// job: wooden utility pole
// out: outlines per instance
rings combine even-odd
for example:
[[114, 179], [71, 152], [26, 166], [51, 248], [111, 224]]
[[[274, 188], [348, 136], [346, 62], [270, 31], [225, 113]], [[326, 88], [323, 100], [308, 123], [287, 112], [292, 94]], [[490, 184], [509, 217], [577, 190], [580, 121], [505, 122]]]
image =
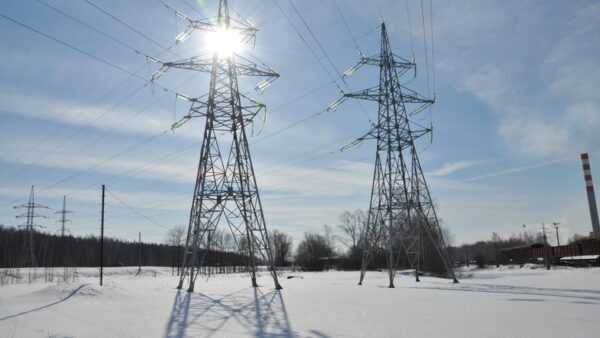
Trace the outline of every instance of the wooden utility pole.
[[139, 232], [139, 252], [138, 259], [139, 263], [138, 274], [142, 273], [141, 272], [141, 261], [142, 257], [141, 252], [141, 232]]
[[181, 276], [180, 271], [181, 262], [180, 261], [181, 253], [180, 255], [181, 241], [180, 239], [177, 246], [177, 256], [176, 260], [177, 268], [177, 275], [180, 276]]
[[104, 238], [104, 218], [105, 196], [105, 185], [102, 185], [102, 193], [101, 214], [101, 226], [100, 247], [100, 286], [102, 286], [103, 282], [103, 254], [104, 248], [103, 244]]

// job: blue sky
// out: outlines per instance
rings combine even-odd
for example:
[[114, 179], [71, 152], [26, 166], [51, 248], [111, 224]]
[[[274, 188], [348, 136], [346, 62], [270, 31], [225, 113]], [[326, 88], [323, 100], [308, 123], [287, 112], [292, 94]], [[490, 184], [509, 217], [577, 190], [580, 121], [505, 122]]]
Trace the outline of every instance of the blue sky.
[[[433, 94], [433, 74], [437, 102], [432, 110], [422, 115], [423, 124], [434, 124], [433, 142], [420, 141], [422, 164], [444, 225], [454, 234], [454, 244], [490, 238], [493, 231], [505, 236], [521, 231], [523, 223], [535, 232], [542, 222], [561, 222], [561, 238], [591, 230], [579, 153], [590, 152], [592, 174], [600, 177], [600, 5], [592, 1], [433, 1], [433, 21], [426, 0], [422, 17], [420, 1], [365, 1], [336, 0], [362, 52], [369, 55], [378, 53], [380, 32], [373, 30], [385, 17], [394, 53], [410, 58], [414, 52], [418, 67], [417, 77], [409, 85], [423, 93]], [[12, 206], [26, 201], [31, 184], [35, 185], [37, 201], [58, 210], [65, 194], [69, 210], [73, 210], [72, 234], [97, 234], [99, 225], [100, 184], [107, 184], [107, 235], [134, 240], [140, 230], [147, 241], [162, 241], [167, 227], [187, 224], [204, 121], [195, 119], [174, 132], [161, 133], [186, 112], [188, 104], [125, 73], [0, 17], [0, 224], [18, 224]], [[371, 140], [350, 151], [336, 151], [369, 129], [368, 117], [374, 120], [377, 107], [363, 102], [366, 114], [350, 99], [333, 112], [324, 113], [288, 129], [283, 128], [325, 109], [341, 93], [273, 1], [230, 1], [230, 5], [259, 28], [256, 46], [250, 53], [280, 72], [281, 77], [262, 94], [252, 90], [258, 79], [241, 79], [241, 90], [269, 106], [267, 122], [257, 121], [250, 144], [268, 227], [290, 232], [297, 241], [305, 231], [321, 231], [323, 224], [336, 225], [342, 211], [368, 207], [375, 145]], [[1, 13], [146, 79], [156, 66], [147, 62], [144, 53], [169, 62], [204, 52], [200, 33], [178, 46], [173, 40], [186, 24], [158, 1], [90, 1], [142, 33], [138, 34], [83, 1], [43, 1], [137, 50], [140, 54], [54, 11], [37, 0], [1, 2]], [[359, 54], [332, 1], [293, 1], [336, 67], [341, 73], [355, 64]], [[206, 92], [208, 76], [187, 71], [170, 71], [157, 83], [192, 97]], [[287, 0], [276, 1], [331, 74], [336, 72]], [[217, 1], [171, 0], [164, 3], [192, 17], [215, 15]], [[377, 68], [364, 67], [346, 81], [353, 91], [377, 85]], [[59, 229], [52, 211], [44, 213], [52, 218], [38, 220], [50, 233]], [[429, 54], [425, 55], [423, 26]], [[122, 205], [117, 198], [133, 208], [135, 212]], [[161, 46], [174, 46], [167, 52]]]

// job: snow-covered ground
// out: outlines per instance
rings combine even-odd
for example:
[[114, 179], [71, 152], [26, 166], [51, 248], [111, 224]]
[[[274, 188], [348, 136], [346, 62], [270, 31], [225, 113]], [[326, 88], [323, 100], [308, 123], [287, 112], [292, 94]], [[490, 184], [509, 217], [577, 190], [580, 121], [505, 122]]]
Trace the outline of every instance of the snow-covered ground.
[[[419, 284], [406, 272], [398, 274], [395, 289], [388, 289], [386, 272], [368, 272], [363, 286], [356, 286], [358, 272], [289, 273], [281, 279], [284, 290], [276, 291], [266, 273], [259, 280], [260, 288], [251, 288], [248, 276], [239, 274], [212, 277], [208, 280], [198, 280], [195, 293], [175, 290], [177, 277], [172, 277], [170, 269], [145, 267], [143, 276], [135, 276], [136, 268], [107, 268], [103, 287], [99, 287], [95, 269], [78, 269], [82, 275], [76, 283], [57, 283], [13, 284], [0, 287], [0, 337], [7, 337], [224, 337], [256, 336], [261, 337], [555, 337], [600, 337], [600, 268], [580, 269], [560, 268], [549, 271], [527, 267], [464, 271], [459, 285], [448, 280], [424, 276]], [[287, 279], [290, 275], [302, 277]]]

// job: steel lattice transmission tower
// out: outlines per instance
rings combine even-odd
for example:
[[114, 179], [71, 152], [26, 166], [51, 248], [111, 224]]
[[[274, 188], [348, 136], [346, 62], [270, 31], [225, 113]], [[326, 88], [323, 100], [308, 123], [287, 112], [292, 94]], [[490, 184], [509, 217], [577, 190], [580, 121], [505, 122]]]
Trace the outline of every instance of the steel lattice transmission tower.
[[362, 57], [359, 63], [344, 74], [350, 75], [363, 65], [371, 65], [378, 66], [380, 71], [379, 85], [356, 93], [347, 93], [339, 102], [347, 98], [371, 100], [378, 103], [378, 121], [366, 135], [358, 139], [347, 147], [354, 145], [366, 139], [375, 139], [377, 143], [374, 171], [367, 227], [363, 239], [365, 247], [363, 254], [359, 284], [362, 284], [368, 266], [375, 252], [381, 249], [386, 251], [390, 288], [394, 287], [395, 272], [401, 255], [406, 255], [411, 268], [415, 269], [415, 275], [418, 282], [423, 249], [426, 244], [432, 245], [442, 262], [445, 272], [457, 283], [432, 201], [421, 166], [415, 144], [416, 139], [431, 132], [432, 128], [426, 128], [413, 121], [410, 117], [419, 113], [434, 103], [435, 99], [426, 98], [400, 84], [400, 77], [411, 69], [416, 69], [415, 61], [409, 61], [392, 53], [387, 33], [385, 23], [381, 24], [381, 47], [380, 54], [372, 57]]
[[56, 214], [60, 214], [61, 216], [59, 221], [58, 221], [61, 225], [61, 226], [59, 230], [61, 237], [64, 237], [66, 233], [70, 232], [68, 228], [66, 228], [66, 224], [72, 220], [66, 218], [66, 215], [73, 212], [69, 210], [66, 210], [66, 196], [63, 196], [63, 205], [61, 210], [54, 213]]
[[36, 213], [35, 210], [40, 208], [45, 209], [51, 209], [47, 207], [34, 202], [34, 188], [32, 185], [28, 203], [13, 207], [16, 209], [27, 209], [26, 213], [16, 216], [16, 218], [26, 218], [26, 222], [18, 226], [27, 230], [27, 238], [24, 240], [21, 266], [26, 267], [24, 266], [37, 267], [37, 261], [35, 257], [33, 236], [35, 227], [43, 227], [34, 223], [34, 218], [49, 218], [47, 217]]
[[[257, 85], [257, 91], [265, 88], [280, 75], [269, 67], [251, 61], [236, 54], [234, 50], [215, 50], [211, 58], [194, 57], [175, 62], [163, 62], [151, 59], [163, 65], [153, 76], [154, 81], [170, 68], [179, 68], [211, 73], [210, 88], [206, 100], [177, 95], [192, 102], [188, 115], [173, 125], [174, 129], [191, 118], [202, 117], [206, 119], [197, 177], [191, 210], [182, 272], [178, 286], [182, 289], [185, 279], [189, 280], [188, 292], [192, 292], [210, 244], [210, 234], [219, 226], [226, 226], [231, 230], [238, 248], [247, 254], [247, 264], [253, 286], [256, 287], [256, 267], [258, 258], [267, 265], [277, 289], [281, 289], [277, 276], [251, 158], [246, 129], [260, 111], [266, 109], [264, 105], [240, 93], [238, 86], [238, 76], [258, 76], [266, 78]], [[187, 29], [176, 38], [177, 42], [183, 42], [195, 30], [206, 30], [222, 43], [232, 42], [247, 43], [255, 40], [256, 28], [247, 21], [229, 16], [227, 0], [220, 0], [217, 19], [212, 21], [193, 20], [178, 12], [176, 13], [188, 22]], [[227, 146], [230, 150], [224, 155], [220, 150]]]

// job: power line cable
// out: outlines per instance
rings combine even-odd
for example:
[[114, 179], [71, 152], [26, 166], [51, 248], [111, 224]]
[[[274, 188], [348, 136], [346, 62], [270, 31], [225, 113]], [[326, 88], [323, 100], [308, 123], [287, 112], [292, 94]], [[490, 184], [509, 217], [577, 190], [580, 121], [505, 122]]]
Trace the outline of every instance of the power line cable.
[[415, 55], [414, 51], [414, 47], [413, 36], [411, 19], [410, 14], [410, 8], [408, 2], [408, 0], [405, 0], [407, 17], [408, 21], [409, 35], [410, 39], [411, 49], [413, 58], [414, 60]]
[[430, 36], [431, 42], [432, 64], [432, 72], [433, 90], [433, 94], [435, 98], [436, 90], [436, 81], [435, 68], [436, 70], [435, 63], [434, 41], [433, 30], [433, 2], [430, 0]]
[[[314, 33], [301, 14], [291, 0], [289, 0], [290, 5], [291, 5], [295, 12], [311, 35], [330, 64], [345, 85], [348, 90], [352, 91], [349, 85], [344, 78], [342, 72], [340, 72], [336, 65], [335, 65], [326, 51], [323, 47], [319, 40]], [[358, 102], [358, 105], [365, 116], [370, 123], [371, 119], [370, 117], [360, 102]]]
[[[31, 153], [31, 152], [42, 144], [46, 143], [53, 136], [68, 126], [69, 124], [68, 122], [64, 122], [63, 124], [45, 137], [42, 141], [38, 142], [27, 149], [18, 156], [10, 162], [18, 162], [22, 158]], [[120, 86], [126, 82], [130, 78], [127, 78], [118, 84], [95, 101], [89, 108], [93, 108], [116, 90]], [[27, 167], [9, 177], [0, 183], [0, 187], [1, 186], [15, 178], [27, 170]], [[89, 109], [85, 110], [82, 110], [73, 118], [76, 119], [84, 113], [88, 111]], [[70, 107], [63, 113], [67, 113], [73, 109], [77, 104], [74, 104]]]
[[108, 194], [110, 195], [117, 200], [117, 201], [130, 210], [135, 214], [148, 221], [164, 229], [168, 229], [169, 228], [157, 222], [142, 214], [130, 206], [115, 195], [109, 190], [107, 189]]
[[[110, 35], [105, 33], [81, 20], [76, 18], [61, 10], [49, 4], [42, 0], [37, 0], [37, 1], [60, 14], [107, 38], [133, 51], [137, 55], [142, 55], [149, 56], [146, 54], [141, 52], [137, 49], [117, 39]], [[14, 160], [12, 161], [17, 161], [31, 152], [31, 151], [47, 141], [51, 137], [66, 127], [69, 123], [65, 122], [58, 128], [53, 131], [37, 144], [32, 146]], [[92, 104], [89, 108], [96, 106], [100, 102], [128, 80], [131, 78], [131, 75], [125, 79], [106, 93], [99, 99]], [[23, 169], [0, 184], [0, 186], [23, 173]], [[74, 118], [76, 119], [90, 109], [80, 111]], [[77, 104], [73, 104], [66, 112], [70, 111]], [[137, 73], [142, 69], [138, 69], [135, 73]]]
[[[357, 135], [362, 133], [355, 134], [342, 138], [330, 143], [315, 148], [295, 156], [283, 160], [271, 165], [271, 166], [292, 161], [300, 157], [322, 149], [331, 145], [340, 143], [340, 142], [352, 139]], [[257, 176], [261, 177], [285, 170], [295, 165], [307, 163], [326, 156], [328, 155], [332, 155], [339, 152], [339, 148], [335, 150], [327, 152], [304, 160], [285, 167], [275, 169]], [[165, 180], [165, 178], [160, 177], [133, 189], [130, 192], [138, 193], [152, 187], [155, 187], [157, 181]], [[152, 163], [171, 157], [179, 153], [186, 152], [197, 147], [200, 143], [196, 143], [175, 153], [166, 155], [159, 159], [151, 162]], [[95, 183], [85, 187], [79, 192], [66, 195], [72, 197], [87, 192], [84, 190], [102, 184], [100, 183]], [[103, 183], [115, 183], [125, 178], [123, 177], [116, 180], [114, 179]], [[146, 164], [128, 171], [135, 171], [143, 167], [149, 166]], [[162, 163], [161, 161], [160, 163], [156, 163], [149, 168], [151, 168]], [[153, 205], [149, 205], [148, 207], [153, 207]], [[86, 208], [81, 210], [87, 210]], [[121, 174], [120, 176], [125, 174]]]
[[424, 9], [423, 0], [420, 1], [421, 7], [422, 21], [423, 37], [425, 53], [426, 68], [427, 78], [427, 85], [428, 95], [429, 97], [431, 93], [430, 84], [430, 79], [428, 55], [428, 51], [426, 37], [425, 21], [424, 14]]
[[[130, 75], [130, 77], [134, 77], [147, 83], [141, 87], [140, 87], [126, 97], [126, 99], [148, 84], [153, 84], [167, 92], [176, 94], [177, 93], [163, 86], [157, 84], [136, 74], [138, 72], [145, 67], [139, 69], [134, 73], [110, 62], [85, 51], [64, 41], [49, 35], [37, 29], [5, 15], [0, 12], [0, 17], [12, 22], [20, 26], [36, 33], [56, 42], [64, 46], [74, 50], [93, 59]], [[113, 91], [129, 79], [127, 78], [114, 88], [107, 93], [93, 104], [88, 110], [90, 109], [106, 97]], [[3, 184], [19, 175], [24, 171], [20, 171], [1, 183]], [[68, 124], [66, 123], [50, 135], [53, 135], [64, 128]], [[77, 115], [83, 114], [84, 110]], [[32, 147], [29, 152], [36, 147]], [[77, 132], [81, 132], [81, 129]], [[61, 145], [65, 143], [64, 141]], [[99, 120], [97, 119], [93, 121]]]
[[262, 189], [270, 190], [272, 189], [288, 183], [296, 181], [307, 177], [314, 176], [318, 173], [330, 170], [333, 170], [349, 166], [355, 164], [355, 162], [366, 160], [375, 157], [372, 155], [368, 155], [370, 156], [365, 157], [353, 162], [347, 163], [349, 164], [339, 166], [331, 167], [320, 169], [313, 171], [308, 174], [276, 184], [271, 186], [265, 187]]
[[202, 16], [204, 16], [204, 14], [197, 10], [195, 7], [188, 3], [188, 1], [184, 0], [181, 1], [185, 4], [191, 9], [198, 14]]
[[[285, 12], [277, 2], [278, 1], [274, 0], [273, 1], [278, 8], [300, 38], [307, 48], [315, 58], [329, 77], [335, 82], [335, 78], [317, 55], [316, 53], [308, 43], [304, 37], [296, 27], [288, 16]], [[337, 81], [336, 84], [337, 86]]]
[[133, 47], [98, 29], [81, 20], [76, 18], [69, 14], [53, 6], [42, 0], [35, 0], [58, 13], [78, 23], [99, 34], [122, 46], [131, 50], [135, 53], [140, 55], [149, 56], [149, 54], [140, 51], [136, 48]]
[[0, 17], [1, 17], [36, 33], [54, 41], [64, 46], [74, 50], [95, 60], [111, 67], [120, 71], [128, 74], [142, 81], [160, 88], [164, 91], [178, 94], [167, 88], [157, 84], [152, 81], [142, 77], [130, 71], [111, 62], [94, 55], [79, 48], [66, 42], [52, 36], [32, 27], [17, 20], [12, 18], [5, 15], [0, 12]]
[[[122, 122], [117, 126], [105, 132], [93, 141], [69, 156], [62, 161], [67, 162], [99, 142], [106, 137], [116, 131], [121, 127], [138, 116], [143, 113], [166, 97], [169, 93], [166, 93], [160, 97], [147, 105], [139, 111]], [[177, 86], [176, 89], [184, 85], [193, 79], [198, 75], [194, 74], [186, 80]], [[55, 166], [54, 168], [39, 175], [35, 179], [47, 174], [56, 168]], [[110, 111], [114, 110], [115, 106], [103, 114], [99, 118], [104, 116]], [[62, 144], [71, 139], [77, 135], [73, 135]], [[148, 85], [144, 84], [140, 89]], [[164, 131], [162, 131], [158, 134], [164, 134]], [[129, 97], [136, 93], [136, 92], [132, 93]], [[89, 123], [86, 128], [90, 126]], [[97, 119], [92, 122], [93, 124]]]
[[359, 45], [350, 28], [345, 18], [336, 1], [337, 0], [332, 0], [333, 3], [344, 25], [346, 29], [353, 41], [358, 52], [361, 53], [361, 50]]
[[[114, 68], [121, 70], [145, 81], [145, 82], [149, 82], [148, 81], [140, 77], [105, 60], [99, 58], [78, 48], [67, 43], [42, 32], [36, 29], [4, 15], [0, 13], [0, 15], [6, 19], [46, 37], [59, 43], [65, 46], [75, 50], [83, 54], [93, 58]], [[93, 166], [85, 170], [70, 176], [42, 190], [44, 191], [73, 178], [77, 177], [85, 172], [89, 171]], [[148, 141], [144, 140], [133, 147], [128, 148], [127, 150], [116, 155], [112, 157], [107, 160], [99, 162], [99, 164], [104, 163], [121, 155], [137, 147], [142, 145]], [[291, 125], [284, 128], [284, 129], [288, 129], [305, 121], [315, 116], [322, 114], [322, 112], [318, 112], [317, 114], [313, 114], [313, 116], [294, 123]], [[162, 87], [166, 91], [173, 92], [163, 87]], [[274, 135], [270, 135], [264, 138], [267, 138]], [[153, 138], [157, 136], [151, 137]], [[96, 166], [97, 164], [93, 165]]]
[[[274, 163], [269, 165], [272, 166], [278, 165], [280, 164], [289, 162], [297, 158], [314, 152], [322, 149], [331, 145], [340, 143], [340, 142], [352, 139], [361, 134], [365, 134], [362, 131], [361, 133], [357, 133], [337, 140], [333, 142], [314, 148], [302, 153]], [[262, 173], [259, 177], [276, 172], [289, 168], [289, 165], [288, 167], [276, 169], [272, 171], [266, 173]], [[318, 155], [315, 159], [323, 156], [337, 152], [339, 149], [335, 150], [337, 151], [330, 152], [320, 155]], [[309, 162], [308, 160], [296, 163], [295, 162], [295, 166], [297, 164]]]
[[[39, 164], [43, 160], [60, 148], [75, 137], [80, 134], [86, 129], [99, 120], [115, 108], [130, 98], [137, 93], [142, 89], [147, 86], [147, 84], [143, 84], [114, 105], [103, 113], [87, 124], [79, 128], [76, 132], [66, 139], [64, 140], [49, 151], [45, 153], [35, 161], [26, 165], [25, 167], [15, 174], [0, 183], [0, 186], [8, 182], [26, 172], [33, 166]], [[62, 130], [69, 123], [65, 123], [60, 127], [56, 130], [58, 131]], [[57, 134], [55, 132], [50, 135]], [[84, 111], [87, 111], [92, 108], [90, 108]]]
[[[289, 2], [293, 9], [300, 19], [306, 28], [317, 44], [322, 53], [324, 54], [329, 63], [335, 71], [337, 75], [337, 76], [341, 76], [342, 74], [338, 69], [336, 65], [335, 65], [314, 33], [310, 27], [306, 22], [291, 0], [289, 0]], [[342, 76], [341, 81], [345, 82], [344, 78]]]
[[88, 0], [84, 0], [86, 3], [95, 8], [102, 13], [126, 27], [159, 47], [169, 53], [177, 57], [182, 58], [182, 57], [175, 53], [170, 49], [172, 47], [166, 47], [156, 41], [120, 19], [113, 15], [109, 12]]

